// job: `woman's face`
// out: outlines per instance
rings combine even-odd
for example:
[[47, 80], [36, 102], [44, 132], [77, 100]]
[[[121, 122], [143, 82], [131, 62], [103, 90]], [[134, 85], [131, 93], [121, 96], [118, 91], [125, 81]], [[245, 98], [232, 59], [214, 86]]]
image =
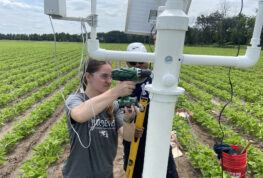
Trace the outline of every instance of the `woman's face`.
[[105, 64], [101, 66], [100, 66], [99, 70], [93, 73], [88, 75], [87, 77], [88, 85], [90, 85], [93, 90], [99, 94], [103, 93], [109, 89], [111, 85], [112, 81], [111, 75], [112, 69], [110, 65], [109, 64]]

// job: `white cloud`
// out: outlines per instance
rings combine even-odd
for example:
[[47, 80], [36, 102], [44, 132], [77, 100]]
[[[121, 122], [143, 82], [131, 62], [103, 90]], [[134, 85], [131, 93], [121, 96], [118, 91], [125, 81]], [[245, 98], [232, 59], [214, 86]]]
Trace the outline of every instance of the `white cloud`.
[[9, 8], [15, 10], [19, 9], [23, 9], [40, 10], [41, 8], [42, 7], [34, 6], [21, 2], [14, 1], [8, 0], [0, 0], [0, 6], [4, 6], [1, 8], [5, 7], [3, 8]]
[[[0, 0], [0, 23], [0, 33], [52, 33], [50, 22], [48, 16], [44, 14], [43, 0]], [[128, 0], [97, 0], [97, 11], [99, 21], [97, 31], [100, 32], [105, 32], [113, 30], [124, 30]], [[224, 1], [226, 0], [193, 0], [189, 12], [190, 22], [194, 22], [195, 18], [201, 14], [208, 14], [220, 9], [220, 2]], [[90, 13], [90, 4], [91, 0], [67, 0], [67, 15], [75, 17], [87, 17]], [[80, 33], [80, 23], [76, 22], [53, 20], [53, 23], [57, 32], [76, 33]], [[244, 0], [244, 7], [243, 12], [246, 14], [250, 14], [255, 15], [255, 11], [257, 6], [257, 0]], [[240, 6], [240, 1], [236, 0], [227, 0], [231, 8], [231, 13], [236, 14], [239, 12]]]

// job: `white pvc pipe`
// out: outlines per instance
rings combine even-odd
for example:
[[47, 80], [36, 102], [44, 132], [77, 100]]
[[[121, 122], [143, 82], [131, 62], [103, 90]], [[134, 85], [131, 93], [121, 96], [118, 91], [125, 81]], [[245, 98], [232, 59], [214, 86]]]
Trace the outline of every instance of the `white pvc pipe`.
[[[224, 66], [241, 68], [245, 68], [250, 67], [256, 64], [260, 56], [261, 48], [257, 47], [260, 43], [260, 38], [263, 22], [263, 0], [259, 0], [258, 6], [259, 6], [254, 29], [253, 36], [251, 40], [252, 47], [248, 47], [245, 56], [239, 56], [235, 57], [231, 56], [223, 56], [201, 55], [189, 55], [185, 54], [181, 56], [182, 64], [193, 65], [203, 65]], [[89, 56], [94, 58], [98, 60], [122, 60], [126, 61], [149, 62], [154, 62], [155, 58], [155, 53], [132, 53], [132, 54], [125, 52], [106, 50], [99, 48], [99, 42], [95, 40], [96, 38], [96, 28], [92, 26], [91, 35], [92, 40], [89, 40], [88, 49], [89, 47]], [[177, 2], [173, 1], [170, 1], [166, 4], [173, 6], [178, 5], [182, 6], [182, 2], [178, 1]], [[92, 13], [96, 13], [96, 0], [92, 0]], [[82, 18], [65, 18], [69, 19], [73, 19], [72, 20], [76, 19], [80, 21]], [[60, 19], [66, 19], [64, 18], [57, 18]], [[163, 10], [165, 7], [163, 5]]]
[[107, 61], [112, 60], [128, 61], [145, 62], [154, 62], [155, 56], [155, 54], [153, 53], [147, 53], [135, 52], [119, 51], [100, 49], [99, 46], [99, 41], [97, 40], [93, 40], [89, 39], [88, 42], [88, 55], [92, 58], [99, 60]]
[[231, 56], [223, 56], [203, 55], [185, 55], [187, 54], [182, 55], [181, 60], [182, 60], [182, 64], [193, 65], [201, 65], [220, 66], [224, 66], [240, 68], [247, 68], [252, 66], [256, 64], [260, 56], [261, 48], [259, 47], [248, 47], [245, 56], [239, 56], [235, 57]]
[[[90, 32], [91, 36], [91, 39], [94, 40], [98, 37], [97, 36], [96, 26], [91, 26], [91, 34]], [[96, 13], [96, 0], [91, 0], [91, 15], [95, 15]]]
[[93, 58], [99, 60], [103, 60], [107, 61], [111, 60], [124, 61], [128, 61], [145, 62], [154, 62], [154, 54], [152, 53], [147, 53], [133, 52], [119, 51], [107, 50], [101, 49], [99, 49], [91, 53], [88, 54]]
[[168, 161], [169, 150], [170, 138], [172, 127], [173, 118], [174, 114], [175, 102], [167, 103], [169, 102], [162, 103], [154, 100], [155, 95], [151, 95], [151, 99], [150, 108], [149, 117], [148, 115], [147, 135], [145, 153], [143, 173], [143, 178], [165, 178], [167, 169]]
[[257, 47], [260, 43], [260, 39], [261, 33], [263, 22], [263, 0], [259, 0], [258, 3], [258, 10], [256, 18], [256, 20], [255, 24], [252, 38], [250, 43], [252, 46], [253, 47]]
[[143, 172], [143, 178], [166, 178], [168, 160], [170, 141], [170, 136], [172, 128], [172, 124], [175, 104], [177, 100], [178, 95], [184, 91], [178, 88], [178, 81], [181, 64], [180, 57], [182, 55], [185, 37], [185, 33], [188, 27], [188, 18], [183, 10], [183, 0], [168, 0], [164, 11], [158, 16], [156, 25], [157, 35], [155, 53], [156, 58], [154, 62], [154, 67], [153, 71], [154, 75], [152, 85], [146, 85], [145, 89], [149, 91], [151, 101], [150, 105], [147, 129], [145, 153]]
[[91, 14], [96, 14], [96, 0], [91, 0]]

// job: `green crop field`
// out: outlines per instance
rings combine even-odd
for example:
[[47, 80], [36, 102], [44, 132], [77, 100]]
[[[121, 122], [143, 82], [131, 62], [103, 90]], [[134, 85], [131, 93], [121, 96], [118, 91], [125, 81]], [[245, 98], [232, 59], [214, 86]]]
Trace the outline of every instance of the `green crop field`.
[[[0, 41], [0, 177], [48, 177], [61, 176], [61, 167], [66, 158], [69, 151], [69, 142], [63, 100], [60, 91], [66, 96], [77, 89], [79, 82], [79, 67], [82, 49], [82, 43], [67, 43], [57, 42], [56, 49], [57, 63], [54, 59], [54, 42]], [[185, 154], [186, 161], [190, 162], [193, 169], [204, 177], [221, 177], [221, 169], [213, 149], [213, 144], [220, 141], [222, 134], [218, 122], [219, 113], [226, 102], [230, 99], [229, 68], [222, 67], [182, 65], [179, 86], [184, 87], [187, 92], [179, 97], [176, 108], [188, 108], [195, 116], [192, 124], [196, 137], [191, 134], [190, 127], [186, 121], [175, 115], [173, 127]], [[263, 178], [263, 69], [263, 54], [261, 54], [259, 61], [254, 67], [246, 69], [231, 69], [231, 77], [234, 92], [233, 101], [225, 110], [222, 117], [222, 127], [224, 131], [224, 142], [233, 145], [246, 145], [249, 139], [254, 143], [247, 149], [247, 177]], [[238, 49], [228, 48], [198, 47], [185, 47], [184, 54], [226, 55], [235, 56]], [[101, 44], [101, 48], [116, 50], [125, 50], [128, 44]], [[241, 48], [240, 55], [245, 55], [245, 49]], [[113, 68], [117, 67], [116, 62], [112, 62]], [[59, 71], [60, 80], [58, 80], [57, 67]], [[177, 162], [177, 167], [180, 167], [180, 162]], [[146, 45], [149, 51], [151, 49]]]

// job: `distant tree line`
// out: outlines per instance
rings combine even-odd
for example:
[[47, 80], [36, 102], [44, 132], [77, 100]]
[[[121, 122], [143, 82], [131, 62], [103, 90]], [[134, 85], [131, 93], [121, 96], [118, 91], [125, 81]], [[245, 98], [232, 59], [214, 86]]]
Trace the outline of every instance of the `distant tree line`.
[[[189, 28], [186, 34], [186, 44], [193, 45], [205, 45], [210, 44], [208, 45], [214, 44], [223, 46], [226, 45], [236, 45], [240, 43], [241, 45], [245, 45], [249, 44], [253, 33], [254, 25], [255, 21], [255, 17], [245, 16], [247, 15], [242, 14], [239, 16], [228, 17], [223, 13], [216, 11], [206, 16], [202, 15], [197, 18], [194, 26]], [[262, 44], [263, 35], [261, 35], [261, 42]]]
[[[100, 41], [100, 42], [111, 43], [128, 43], [136, 41], [138, 42], [147, 43], [149, 42], [149, 38], [151, 43], [152, 39], [147, 36], [136, 35], [128, 34], [123, 33], [125, 32], [115, 31], [111, 31], [107, 33], [98, 33], [97, 36]], [[0, 32], [0, 40], [22, 40], [43, 41], [53, 41], [54, 39], [54, 34], [1, 34]], [[63, 33], [56, 33], [56, 41], [65, 42], [82, 42], [82, 35], [80, 34], [72, 34], [61, 32]]]
[[[241, 14], [241, 16], [235, 16], [229, 17], [225, 15], [225, 13], [217, 11], [207, 15], [202, 15], [198, 16], [194, 25], [194, 26], [188, 28], [186, 35], [185, 43], [188, 45], [217, 45], [221, 46], [230, 45], [237, 45], [239, 42], [241, 45], [245, 45], [249, 44], [253, 31], [255, 17], [252, 17]], [[97, 36], [100, 42], [111, 43], [129, 43], [135, 41], [145, 43], [153, 43], [151, 36], [144, 36], [128, 34], [118, 31], [111, 31], [106, 33], [98, 33]], [[0, 40], [22, 40], [45, 41], [53, 41], [54, 39], [53, 34], [0, 34]], [[82, 42], [82, 35], [80, 34], [56, 33], [56, 41], [75, 42]], [[263, 41], [261, 38], [261, 43]], [[263, 38], [263, 35], [260, 36]]]

